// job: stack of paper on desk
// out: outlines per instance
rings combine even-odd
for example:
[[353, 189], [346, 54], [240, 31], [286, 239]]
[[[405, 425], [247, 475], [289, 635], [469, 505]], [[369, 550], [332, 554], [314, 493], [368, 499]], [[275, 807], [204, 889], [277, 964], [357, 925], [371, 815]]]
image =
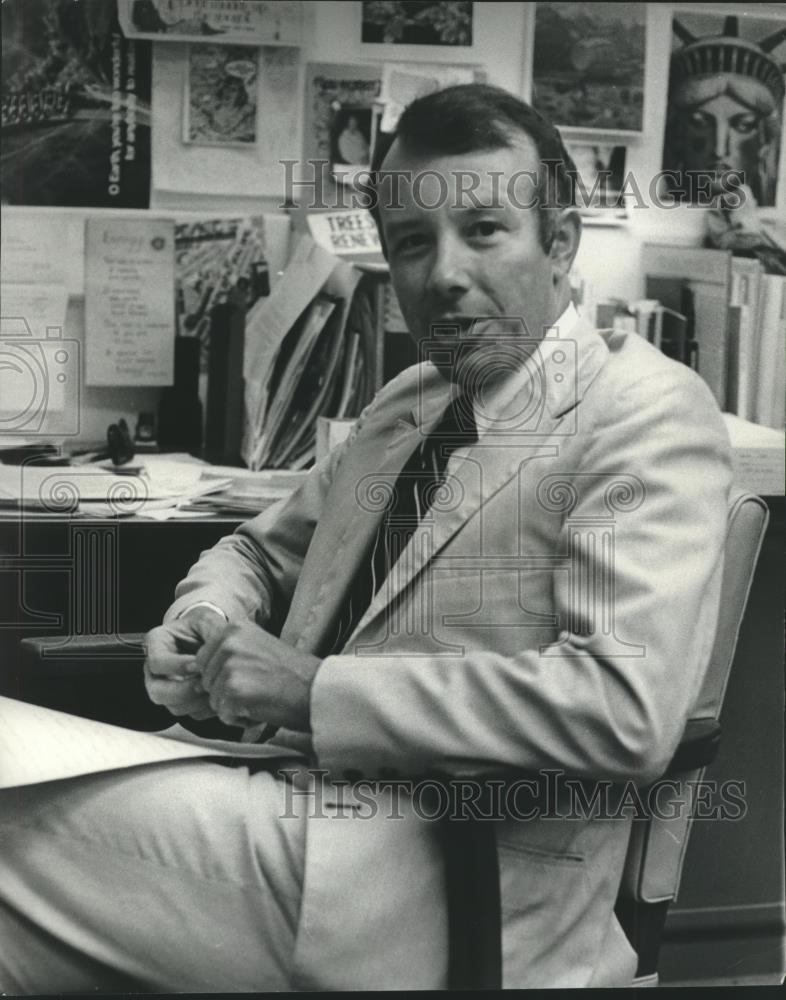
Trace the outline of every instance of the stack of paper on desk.
[[181, 501], [225, 489], [232, 480], [203, 477], [206, 466], [187, 462], [168, 461], [162, 456], [149, 456], [163, 460], [146, 465], [144, 475], [121, 474], [93, 465], [54, 466], [24, 465], [0, 465], [0, 508], [47, 514], [61, 514], [99, 516], [126, 516], [143, 513], [151, 504], [175, 507]]
[[240, 471], [234, 474], [229, 485], [216, 492], [193, 499], [180, 505], [180, 509], [193, 512], [200, 511], [208, 513], [245, 516], [254, 516], [281, 500], [289, 496], [303, 481], [308, 474], [304, 471], [289, 471], [263, 470], [258, 472]]

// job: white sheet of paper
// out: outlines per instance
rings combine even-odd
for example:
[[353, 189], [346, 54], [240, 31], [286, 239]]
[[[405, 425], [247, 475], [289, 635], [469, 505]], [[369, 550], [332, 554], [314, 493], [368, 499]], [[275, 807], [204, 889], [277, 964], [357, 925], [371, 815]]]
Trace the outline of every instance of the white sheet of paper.
[[346, 209], [322, 213], [309, 213], [307, 220], [311, 234], [318, 245], [337, 255], [374, 254], [381, 255], [381, 245], [376, 225], [370, 211], [363, 209], [354, 210]]
[[221, 757], [276, 758], [293, 758], [297, 753], [265, 744], [236, 744], [225, 741], [202, 740], [177, 725], [160, 734], [139, 732], [74, 716], [0, 696], [0, 788], [14, 787], [149, 764], [193, 758]]
[[102, 386], [113, 385], [167, 386], [173, 383], [175, 322], [174, 297], [174, 224], [173, 220], [91, 217], [86, 222], [85, 310], [86, 332], [86, 384]]
[[[317, 245], [310, 236], [304, 234], [295, 249], [288, 267], [273, 287], [269, 297], [258, 301], [249, 314], [246, 321], [244, 363], [245, 401], [248, 428], [256, 429], [264, 417], [268, 394], [268, 379], [281, 343], [301, 313], [322, 287], [339, 262], [335, 256]], [[254, 452], [253, 434], [249, 434], [243, 444], [243, 455], [247, 462]]]
[[68, 297], [65, 285], [3, 284], [0, 290], [2, 363], [0, 367], [0, 427], [6, 433], [26, 433], [43, 434], [48, 428], [47, 417], [62, 414], [67, 404], [79, 390], [79, 343], [63, 336]]
[[756, 424], [725, 412], [723, 416], [732, 446], [732, 461], [735, 483], [739, 488], [745, 489], [762, 496], [783, 496], [785, 491], [784, 486], [786, 466], [783, 431]]
[[219, 491], [232, 483], [230, 478], [202, 478], [202, 466], [183, 463], [171, 463], [169, 468], [153, 468], [149, 475], [141, 476], [117, 474], [93, 465], [56, 466], [48, 467], [32, 465], [0, 465], [0, 499], [15, 500], [43, 506], [52, 511], [66, 513], [74, 509], [77, 504], [84, 501], [96, 501], [116, 506], [117, 513], [134, 514], [140, 505], [149, 500], [178, 500]]
[[3, 284], [10, 283], [65, 285], [67, 276], [67, 255], [63, 253], [63, 238], [64, 218], [52, 213], [21, 213], [4, 210], [2, 227], [0, 231], [0, 275]]

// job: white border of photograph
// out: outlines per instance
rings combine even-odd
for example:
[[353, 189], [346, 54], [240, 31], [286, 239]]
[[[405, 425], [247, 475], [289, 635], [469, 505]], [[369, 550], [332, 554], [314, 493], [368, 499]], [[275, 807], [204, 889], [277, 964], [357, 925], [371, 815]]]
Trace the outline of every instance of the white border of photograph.
[[415, 62], [460, 64], [464, 62], [477, 63], [478, 59], [476, 51], [477, 43], [478, 21], [484, 3], [474, 0], [473, 11], [473, 40], [471, 45], [429, 45], [362, 42], [362, 4], [361, 0], [354, 0], [353, 39], [348, 51], [355, 51], [363, 61], [394, 62]]
[[[644, 11], [644, 28], [645, 34], [642, 85], [643, 90], [642, 121], [641, 129], [635, 130], [593, 128], [586, 126], [567, 126], [555, 121], [562, 136], [567, 140], [580, 142], [587, 136], [600, 143], [610, 143], [630, 145], [646, 136], [649, 128], [651, 104], [653, 97], [648, 81], [648, 65], [650, 53], [650, 44], [651, 26], [649, 12], [649, 4], [642, 4]], [[537, 3], [525, 3], [525, 36], [522, 60], [522, 98], [532, 105], [535, 23]]]
[[[672, 18], [682, 13], [724, 16], [736, 16], [749, 19], [767, 19], [786, 22], [786, 7], [781, 3], [757, 3], [747, 4], [718, 2], [705, 4], [697, 3], [662, 5], [662, 9], [668, 9], [668, 33], [665, 43], [668, 51], [667, 74], [663, 84], [662, 99], [665, 114], [668, 97], [668, 68], [670, 64], [672, 37]], [[772, 228], [777, 228], [780, 233], [780, 242], [786, 241], [786, 204], [786, 99], [785, 97], [782, 118], [780, 152], [775, 205], [757, 209], [757, 214], [767, 225], [767, 230], [773, 236]], [[658, 140], [658, 157], [657, 170], [661, 169], [663, 151], [664, 135], [662, 130]], [[645, 91], [645, 110], [647, 95]], [[665, 118], [661, 128], [665, 127]]]

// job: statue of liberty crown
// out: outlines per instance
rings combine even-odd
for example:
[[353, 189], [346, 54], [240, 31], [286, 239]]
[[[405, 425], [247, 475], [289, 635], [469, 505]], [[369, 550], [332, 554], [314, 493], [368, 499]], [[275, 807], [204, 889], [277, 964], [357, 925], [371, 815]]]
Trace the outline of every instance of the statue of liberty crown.
[[678, 85], [684, 80], [692, 77], [722, 74], [734, 74], [759, 80], [773, 95], [778, 103], [783, 100], [784, 92], [784, 69], [769, 53], [786, 38], [786, 24], [756, 43], [738, 37], [738, 17], [726, 15], [722, 34], [698, 39], [675, 18], [673, 24], [674, 33], [685, 43], [683, 48], [673, 52], [671, 64], [672, 85]]

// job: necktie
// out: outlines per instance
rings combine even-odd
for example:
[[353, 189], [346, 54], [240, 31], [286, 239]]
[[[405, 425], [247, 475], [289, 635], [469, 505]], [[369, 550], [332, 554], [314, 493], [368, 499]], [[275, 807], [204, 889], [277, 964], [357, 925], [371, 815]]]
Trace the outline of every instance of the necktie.
[[440, 487], [444, 484], [446, 467], [450, 457], [457, 448], [471, 446], [478, 440], [471, 399], [464, 394], [452, 399], [435, 428], [415, 448], [397, 477], [386, 509], [368, 552], [351, 585], [340, 617], [331, 652], [339, 652], [363, 615], [377, 592], [396, 564], [418, 525], [439, 498]]

